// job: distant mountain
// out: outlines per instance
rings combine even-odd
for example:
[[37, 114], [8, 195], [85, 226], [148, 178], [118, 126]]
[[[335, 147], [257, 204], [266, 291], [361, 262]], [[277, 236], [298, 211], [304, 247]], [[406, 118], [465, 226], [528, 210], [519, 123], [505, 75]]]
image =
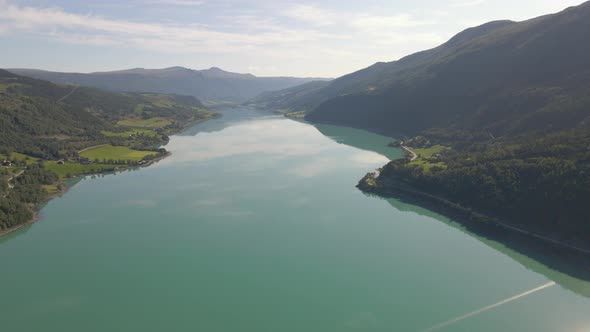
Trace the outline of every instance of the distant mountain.
[[284, 89], [316, 80], [325, 80], [316, 78], [272, 77], [257, 77], [251, 74], [241, 74], [228, 72], [216, 67], [205, 70], [194, 70], [182, 67], [171, 67], [163, 69], [147, 69], [139, 68], [117, 71], [89, 73], [91, 74], [54, 72], [31, 69], [7, 69], [16, 74], [46, 80], [62, 84], [72, 84], [99, 88], [119, 92], [145, 92], [168, 93], [194, 96], [204, 101], [221, 101], [242, 102], [254, 97], [265, 91], [271, 91]]
[[330, 81], [312, 81], [304, 84], [282, 90], [265, 92], [250, 100], [249, 100], [247, 104], [267, 109], [278, 110], [286, 110], [307, 111], [312, 109], [310, 105], [309, 98], [314, 96], [315, 93], [330, 85]]

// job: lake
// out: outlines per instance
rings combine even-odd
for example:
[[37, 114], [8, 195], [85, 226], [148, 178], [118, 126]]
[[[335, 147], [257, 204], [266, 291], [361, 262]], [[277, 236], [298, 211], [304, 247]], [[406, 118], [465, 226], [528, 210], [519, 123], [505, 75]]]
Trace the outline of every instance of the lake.
[[225, 110], [223, 117], [197, 125], [172, 138], [167, 148], [173, 155], [152, 166], [138, 170], [80, 179], [65, 195], [50, 202], [42, 209], [39, 223], [0, 238], [0, 325], [3, 331], [208, 331], [296, 332], [387, 331], [520, 331], [575, 332], [590, 331], [590, 284], [551, 269], [496, 242], [474, 235], [445, 217], [397, 200], [367, 196], [354, 187], [362, 176], [403, 153], [386, 146], [392, 139], [356, 129], [324, 125], [316, 126], [248, 109]]

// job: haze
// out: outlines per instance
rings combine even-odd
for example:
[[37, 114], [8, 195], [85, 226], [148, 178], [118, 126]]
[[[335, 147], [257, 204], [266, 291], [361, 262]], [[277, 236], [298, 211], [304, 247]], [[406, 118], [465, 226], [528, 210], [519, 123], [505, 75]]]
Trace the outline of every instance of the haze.
[[217, 1], [197, 0], [101, 1], [6, 1], [0, 0], [0, 42], [3, 46], [0, 55], [0, 62], [4, 68], [37, 68], [50, 70], [88, 72], [136, 67], [155, 68], [182, 66], [199, 69], [217, 66], [234, 72], [247, 72], [262, 76], [309, 76], [336, 77], [362, 68], [379, 61], [391, 61], [413, 52], [436, 46], [463, 29], [492, 20], [501, 19], [522, 20], [561, 10], [565, 7], [581, 4], [581, 0], [524, 0], [516, 2], [507, 0], [492, 0], [344, 1], [327, 0], [303, 3], [296, 1]]

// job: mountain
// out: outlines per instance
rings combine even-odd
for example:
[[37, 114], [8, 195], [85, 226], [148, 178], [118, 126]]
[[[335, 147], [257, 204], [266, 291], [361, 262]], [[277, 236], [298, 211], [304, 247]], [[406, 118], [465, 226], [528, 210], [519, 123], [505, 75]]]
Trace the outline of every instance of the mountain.
[[266, 109], [277, 110], [285, 110], [306, 111], [310, 110], [307, 98], [314, 95], [318, 91], [328, 86], [331, 83], [328, 81], [313, 81], [286, 89], [275, 91], [267, 91], [248, 101], [246, 104]]
[[414, 201], [472, 224], [487, 225], [535, 236], [552, 247], [556, 245], [590, 253], [590, 211], [586, 206], [590, 199], [590, 44], [587, 37], [590, 32], [590, 2], [557, 13], [522, 22], [496, 21], [463, 31], [439, 47], [411, 55], [394, 62], [380, 63], [334, 80], [323, 87], [305, 87], [272, 94], [289, 102], [283, 106], [291, 111], [307, 111], [306, 119], [312, 122], [333, 123], [383, 132], [403, 139], [399, 144], [414, 153], [405, 159], [392, 161], [374, 174], [368, 174], [358, 185], [364, 191]]
[[257, 77], [251, 74], [241, 74], [228, 72], [216, 67], [205, 70], [194, 70], [182, 67], [171, 67], [163, 69], [148, 69], [138, 68], [126, 70], [85, 74], [79, 73], [65, 73], [28, 69], [7, 69], [16, 74], [46, 80], [61, 84], [72, 84], [97, 88], [119, 92], [145, 92], [168, 93], [194, 96], [202, 100], [211, 102], [218, 101], [242, 102], [254, 97], [265, 91], [281, 90], [319, 79], [309, 78], [279, 77]]
[[305, 92], [298, 91], [291, 95], [287, 89], [283, 98], [290, 101], [282, 107], [295, 111], [308, 111], [307, 120], [314, 122], [329, 122], [372, 129], [393, 134], [415, 135], [426, 129], [439, 127], [487, 131], [497, 136], [533, 131], [557, 130], [570, 127], [587, 119], [583, 111], [590, 82], [590, 43], [586, 42], [590, 24], [590, 2], [558, 13], [522, 22], [496, 21], [463, 31], [439, 47], [414, 54], [393, 62], [381, 63], [331, 81], [327, 86], [319, 89], [311, 87]]

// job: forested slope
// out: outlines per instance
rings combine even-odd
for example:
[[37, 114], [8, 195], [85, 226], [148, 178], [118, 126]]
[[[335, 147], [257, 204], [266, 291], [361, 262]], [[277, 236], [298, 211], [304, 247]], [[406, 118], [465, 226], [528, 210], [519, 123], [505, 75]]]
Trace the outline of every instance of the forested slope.
[[[50, 196], [62, 190], [61, 180], [65, 177], [125, 168], [142, 164], [166, 153], [160, 146], [168, 143], [167, 135], [180, 129], [192, 122], [209, 118], [216, 115], [205, 109], [201, 103], [193, 97], [139, 93], [120, 94], [75, 86], [58, 85], [45, 81], [19, 76], [0, 69], [0, 233], [31, 220], [36, 206]], [[105, 146], [102, 160], [90, 160], [78, 152], [83, 149], [99, 145]], [[108, 151], [137, 151], [141, 152], [144, 160], [138, 160], [119, 155], [109, 155]]]

